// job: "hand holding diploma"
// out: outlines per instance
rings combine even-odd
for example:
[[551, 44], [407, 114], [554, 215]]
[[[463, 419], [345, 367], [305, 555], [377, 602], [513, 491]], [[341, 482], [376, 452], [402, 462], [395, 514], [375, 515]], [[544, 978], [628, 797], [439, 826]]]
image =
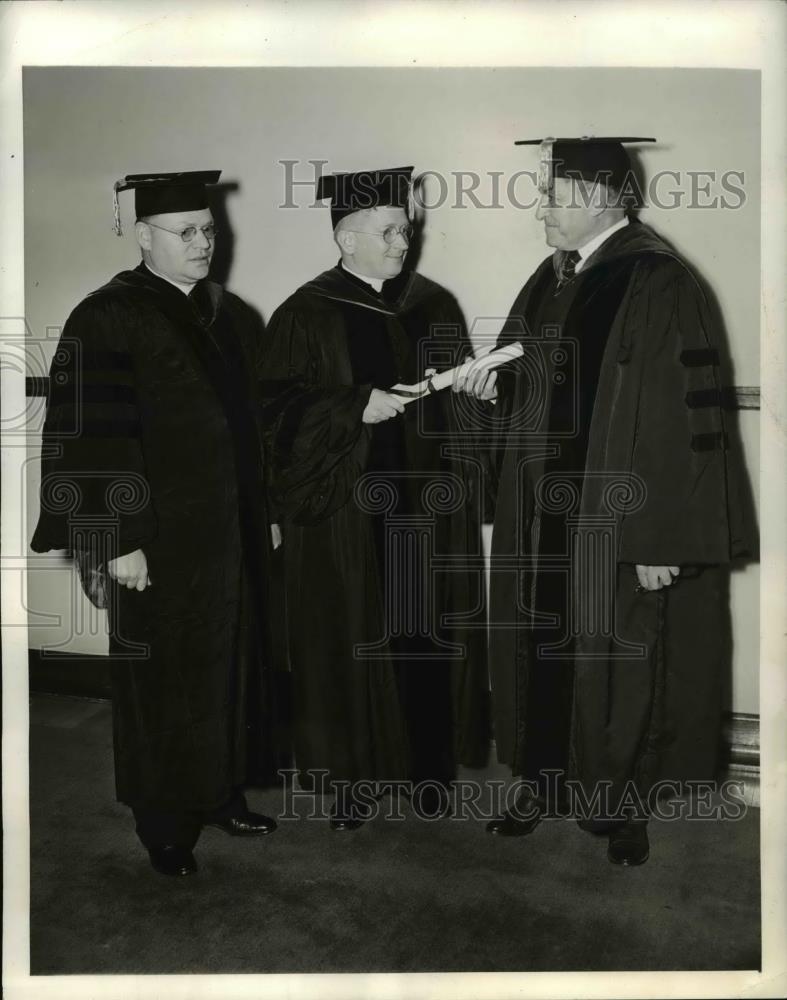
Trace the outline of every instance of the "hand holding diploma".
[[482, 399], [494, 399], [496, 395], [496, 374], [495, 369], [522, 356], [524, 352], [521, 343], [516, 342], [492, 351], [480, 357], [470, 359], [461, 365], [428, 378], [418, 383], [410, 385], [397, 384], [390, 389], [390, 395], [400, 397], [405, 405], [431, 392], [437, 392], [449, 386], [455, 391], [463, 391]]
[[388, 392], [375, 388], [371, 392], [368, 403], [363, 412], [362, 421], [368, 424], [375, 424], [392, 418], [403, 412], [404, 408], [403, 403], [393, 391]]
[[465, 376], [458, 375], [452, 386], [452, 392], [463, 392], [485, 401], [494, 401], [497, 397], [497, 371], [479, 367]]

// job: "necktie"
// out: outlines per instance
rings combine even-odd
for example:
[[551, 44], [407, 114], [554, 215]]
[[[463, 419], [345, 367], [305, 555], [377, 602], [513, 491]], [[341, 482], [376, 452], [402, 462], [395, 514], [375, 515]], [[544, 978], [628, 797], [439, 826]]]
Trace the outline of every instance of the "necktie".
[[573, 278], [577, 264], [581, 258], [578, 250], [573, 250], [564, 254], [560, 264], [559, 285], [564, 284]]

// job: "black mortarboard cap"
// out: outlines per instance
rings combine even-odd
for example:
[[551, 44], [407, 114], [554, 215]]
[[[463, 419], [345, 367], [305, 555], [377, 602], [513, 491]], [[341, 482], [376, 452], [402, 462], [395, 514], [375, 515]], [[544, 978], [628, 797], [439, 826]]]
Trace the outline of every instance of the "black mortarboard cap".
[[519, 140], [514, 145], [541, 145], [541, 156], [538, 186], [544, 191], [550, 188], [555, 177], [580, 178], [593, 182], [601, 181], [619, 189], [623, 188], [631, 168], [630, 158], [623, 144], [630, 143], [655, 142], [655, 138], [623, 136], [604, 137], [585, 136], [573, 138], [551, 138]]
[[140, 174], [128, 175], [114, 184], [114, 200], [115, 230], [118, 235], [122, 235], [119, 218], [118, 193], [130, 189], [135, 191], [135, 212], [138, 219], [150, 215], [199, 210], [208, 207], [206, 185], [217, 183], [221, 173], [219, 169], [208, 171], [198, 171]]
[[410, 206], [412, 165], [379, 170], [368, 170], [351, 173], [338, 173], [323, 175], [318, 179], [316, 195], [317, 200], [330, 199], [332, 224], [334, 228], [341, 219], [357, 211], [383, 206], [388, 206], [406, 209]]

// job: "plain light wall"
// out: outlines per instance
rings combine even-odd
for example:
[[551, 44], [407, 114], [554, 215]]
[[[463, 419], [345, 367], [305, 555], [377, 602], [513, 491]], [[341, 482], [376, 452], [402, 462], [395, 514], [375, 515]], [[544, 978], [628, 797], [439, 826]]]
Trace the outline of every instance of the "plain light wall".
[[[294, 176], [301, 181], [314, 177], [309, 160], [328, 161], [325, 171], [414, 165], [417, 173], [477, 172], [483, 178], [476, 195], [486, 205], [492, 197], [491, 171], [501, 173], [503, 208], [456, 207], [453, 183], [446, 203], [427, 211], [420, 271], [452, 290], [469, 320], [485, 319], [485, 329], [496, 330], [525, 279], [549, 252], [532, 208], [519, 209], [505, 200], [506, 183], [516, 172], [537, 170], [537, 148], [514, 147], [513, 140], [547, 135], [618, 134], [656, 136], [659, 144], [642, 148], [638, 158], [646, 179], [662, 171], [680, 171], [680, 179], [665, 178], [659, 190], [665, 198], [670, 185], [683, 193], [683, 209], [648, 207], [641, 214], [698, 268], [717, 301], [728, 336], [733, 369], [727, 378], [740, 385], [759, 385], [760, 251], [760, 80], [757, 72], [671, 69], [210, 69], [28, 68], [24, 72], [26, 320], [44, 366], [54, 350], [54, 334], [77, 302], [119, 270], [137, 265], [139, 255], [133, 235], [133, 194], [120, 195], [125, 237], [117, 240], [112, 231], [112, 183], [124, 174], [160, 170], [223, 169], [222, 182], [238, 185], [226, 202], [234, 244], [228, 286], [257, 308], [265, 319], [295, 287], [334, 264], [338, 256], [325, 206], [314, 207], [311, 189], [299, 185], [291, 194], [297, 207], [286, 209], [283, 160], [299, 160]], [[56, 557], [32, 560], [28, 591], [32, 647], [63, 640], [68, 651], [105, 652], [104, 616], [91, 617], [69, 569], [51, 569]], [[751, 566], [733, 575], [731, 604], [735, 637], [732, 709], [758, 712], [758, 567]], [[742, 171], [745, 202], [735, 209], [685, 207], [693, 183], [687, 171], [718, 173], [698, 202], [725, 194], [719, 176], [726, 171]], [[27, 508], [29, 537], [38, 515], [40, 427], [31, 429]], [[752, 411], [739, 415], [747, 464], [757, 490], [759, 417]], [[74, 612], [87, 616], [83, 635], [71, 638], [66, 625]], [[523, 177], [514, 191], [523, 202], [533, 197], [532, 185]], [[441, 190], [432, 176], [425, 187], [426, 202], [433, 205]]]

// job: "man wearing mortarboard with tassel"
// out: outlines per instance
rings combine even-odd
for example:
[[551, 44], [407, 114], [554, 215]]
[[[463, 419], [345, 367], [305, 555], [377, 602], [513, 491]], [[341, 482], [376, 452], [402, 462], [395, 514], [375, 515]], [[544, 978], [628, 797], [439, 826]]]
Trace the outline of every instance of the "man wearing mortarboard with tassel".
[[329, 826], [335, 830], [355, 830], [370, 813], [359, 800], [359, 782], [378, 796], [389, 782], [410, 782], [414, 812], [424, 818], [439, 818], [450, 809], [449, 788], [457, 763], [485, 763], [488, 745], [482, 572], [464, 560], [481, 556], [478, 463], [458, 437], [450, 394], [434, 394], [404, 407], [400, 397], [388, 391], [393, 385], [419, 383], [428, 373], [428, 351], [440, 347], [442, 364], [458, 363], [471, 352], [463, 318], [455, 300], [444, 288], [406, 267], [405, 260], [413, 231], [409, 211], [412, 167], [322, 176], [316, 198], [331, 200], [331, 222], [341, 258], [338, 264], [299, 288], [275, 312], [269, 323], [263, 377], [271, 439], [271, 500], [282, 523], [292, 684], [295, 757], [302, 783], [311, 787], [317, 771], [327, 771], [328, 791], [336, 791]]
[[68, 318], [52, 366], [42, 465], [41, 514], [31, 545], [36, 552], [65, 548], [74, 552], [87, 595], [109, 613], [116, 793], [133, 810], [137, 832], [156, 871], [173, 877], [197, 871], [192, 851], [202, 827], [209, 824], [235, 836], [263, 835], [275, 829], [274, 820], [248, 810], [241, 788], [257, 778], [268, 737], [264, 652], [265, 572], [270, 530], [265, 507], [261, 439], [254, 374], [259, 341], [255, 314], [241, 300], [207, 278], [217, 236], [205, 185], [217, 183], [220, 171], [130, 175], [115, 185], [115, 229], [121, 235], [117, 192], [135, 190], [135, 234], [143, 259], [135, 269], [121, 272], [79, 304]]
[[[724, 666], [729, 657], [726, 584], [730, 560], [747, 551], [739, 498], [741, 479], [728, 443], [721, 406], [718, 342], [701, 287], [687, 265], [652, 229], [627, 214], [627, 195], [637, 190], [625, 144], [656, 140], [614, 137], [541, 140], [538, 219], [544, 222], [547, 245], [554, 248], [517, 296], [498, 343], [522, 342], [526, 355], [497, 374], [477, 373], [461, 387], [480, 398], [497, 398], [499, 478], [492, 550], [491, 618], [517, 627], [492, 629], [490, 651], [497, 755], [523, 782], [515, 805], [486, 828], [495, 835], [520, 836], [532, 833], [547, 809], [563, 815], [567, 806], [587, 831], [608, 834], [608, 858], [614, 864], [637, 865], [648, 860], [648, 798], [661, 780], [713, 779], [717, 769]], [[511, 573], [501, 565], [516, 553], [523, 572]]]

